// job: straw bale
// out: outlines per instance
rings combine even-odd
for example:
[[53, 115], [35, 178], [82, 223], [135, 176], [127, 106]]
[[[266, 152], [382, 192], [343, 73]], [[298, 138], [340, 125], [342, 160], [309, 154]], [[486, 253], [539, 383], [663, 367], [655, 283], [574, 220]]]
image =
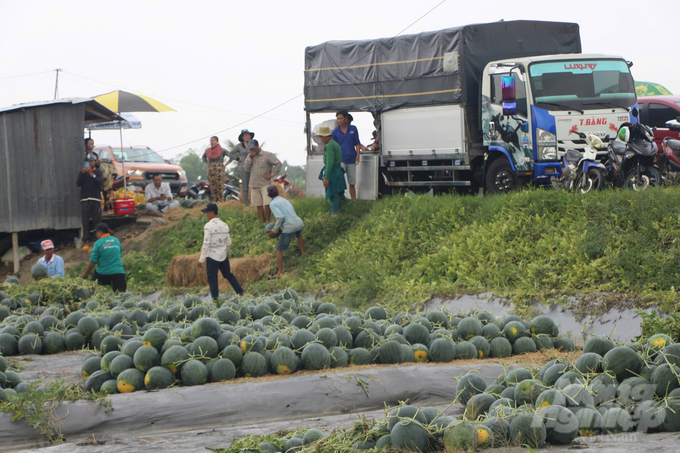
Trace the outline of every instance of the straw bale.
[[[205, 265], [200, 269], [196, 265], [201, 254], [197, 254], [177, 256], [173, 258], [167, 270], [166, 277], [168, 284], [172, 286], [183, 287], [204, 286], [208, 285]], [[270, 272], [273, 254], [266, 253], [254, 258], [249, 256], [230, 259], [231, 272], [235, 275], [241, 284], [256, 281], [262, 278]], [[229, 284], [220, 273], [218, 277], [220, 287], [228, 287]]]

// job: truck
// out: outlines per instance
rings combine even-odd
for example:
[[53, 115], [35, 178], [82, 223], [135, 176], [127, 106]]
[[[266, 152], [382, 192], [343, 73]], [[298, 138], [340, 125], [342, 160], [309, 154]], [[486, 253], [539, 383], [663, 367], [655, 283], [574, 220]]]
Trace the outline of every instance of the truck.
[[540, 21], [501, 21], [373, 40], [351, 41], [331, 41], [306, 48], [304, 97], [306, 117], [307, 153], [307, 195], [322, 197], [324, 190], [318, 176], [323, 164], [323, 148], [313, 141], [312, 115], [346, 110], [350, 112], [371, 112], [380, 142], [379, 152], [362, 152], [357, 169], [357, 197], [364, 199], [374, 199], [397, 188], [435, 188], [466, 187], [491, 193], [504, 192], [530, 182], [541, 184], [560, 174], [561, 158], [567, 149], [584, 150], [585, 144], [574, 131], [614, 137], [621, 123], [638, 121], [637, 99], [629, 62], [618, 56], [583, 54], [578, 24]]

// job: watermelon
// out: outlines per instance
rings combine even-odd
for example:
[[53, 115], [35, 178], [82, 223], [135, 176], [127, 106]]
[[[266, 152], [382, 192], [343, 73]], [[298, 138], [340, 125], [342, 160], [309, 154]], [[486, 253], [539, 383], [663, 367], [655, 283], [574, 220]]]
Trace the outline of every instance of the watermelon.
[[277, 374], [282, 375], [286, 375], [294, 373], [297, 371], [298, 363], [298, 359], [294, 352], [290, 348], [284, 347], [280, 347], [273, 352], [271, 358], [271, 369]]
[[554, 386], [558, 379], [564, 374], [567, 367], [564, 363], [556, 363], [549, 367], [545, 372], [542, 380], [544, 384], [549, 387]]
[[458, 359], [465, 360], [474, 359], [478, 358], [478, 352], [476, 347], [471, 343], [467, 341], [459, 341], [455, 346], [455, 358]]
[[537, 335], [532, 335], [531, 338], [535, 345], [537, 350], [549, 349], [553, 349], [554, 345], [552, 339], [548, 335], [542, 334]]
[[428, 432], [422, 424], [414, 420], [404, 420], [398, 422], [392, 429], [390, 433], [391, 445], [397, 448], [420, 452], [424, 453], [428, 451], [429, 437]]
[[161, 366], [155, 366], [148, 370], [145, 376], [144, 381], [145, 386], [147, 390], [154, 390], [163, 389], [167, 388], [173, 384], [175, 380], [172, 372], [166, 368]]
[[481, 336], [483, 327], [481, 323], [478, 319], [472, 317], [468, 317], [463, 319], [458, 323], [457, 328], [457, 332], [460, 338], [464, 340], [468, 340], [476, 336]]
[[135, 368], [134, 363], [132, 358], [124, 354], [114, 357], [110, 364], [110, 373], [115, 380], [121, 373], [127, 369]]
[[574, 413], [562, 406], [554, 405], [550, 405], [540, 410], [540, 415], [543, 419], [546, 431], [546, 439], [550, 444], [557, 445], [569, 445], [579, 435], [579, 422]]
[[123, 371], [118, 375], [117, 382], [117, 388], [120, 393], [128, 393], [144, 389], [144, 373], [143, 373], [137, 369], [133, 368], [131, 369], [127, 369]]
[[609, 375], [604, 373], [593, 378], [589, 384], [589, 389], [593, 396], [595, 405], [597, 406], [611, 402], [615, 400], [617, 391], [618, 382]]
[[325, 435], [321, 430], [315, 429], [309, 429], [305, 434], [302, 440], [303, 441], [303, 445], [307, 445], [317, 441], [325, 437]]
[[301, 357], [303, 367], [307, 370], [321, 370], [325, 368], [330, 368], [331, 361], [330, 352], [322, 345], [317, 343], [313, 343], [306, 346], [302, 352]]
[[29, 334], [20, 338], [18, 345], [19, 354], [23, 355], [30, 354], [40, 354], [42, 351], [42, 342], [38, 336], [34, 334]]
[[633, 424], [636, 426], [638, 432], [653, 433], [663, 431], [663, 423], [666, 416], [666, 411], [665, 407], [652, 400], [646, 400], [634, 407], [631, 412]]
[[458, 423], [460, 424], [451, 425], [444, 431], [444, 442], [445, 446], [448, 451], [475, 451], [478, 447], [478, 435], [477, 430], [474, 425], [467, 423]]
[[505, 338], [501, 337], [497, 337], [490, 341], [490, 347], [491, 351], [490, 353], [491, 357], [498, 358], [504, 358], [512, 356], [512, 346], [510, 342]]
[[578, 358], [575, 364], [576, 369], [583, 374], [598, 374], [602, 372], [602, 358], [599, 354], [595, 353], [585, 353], [580, 357]]
[[584, 437], [590, 437], [600, 433], [602, 425], [602, 415], [597, 411], [591, 408], [581, 408], [575, 413], [578, 424], [579, 434]]
[[444, 362], [449, 362], [453, 361], [456, 356], [456, 347], [452, 341], [444, 338], [440, 338], [435, 340], [430, 344], [429, 351], [429, 356], [432, 361], [441, 363]]
[[492, 445], [490, 446], [497, 448], [502, 446], [506, 446], [509, 442], [510, 438], [510, 425], [508, 421], [494, 417], [490, 417], [483, 423], [491, 430], [492, 436]]
[[138, 348], [133, 357], [133, 361], [136, 368], [141, 371], [145, 373], [150, 369], [161, 364], [160, 356], [158, 352], [155, 347], [149, 346], [142, 346]]
[[[100, 348], [103, 355], [109, 352], [114, 351], [120, 350], [122, 342], [119, 338], [112, 336], [108, 336], [101, 341]], [[67, 348], [72, 349], [69, 346], [69, 337], [74, 334], [65, 337]], [[80, 336], [82, 337], [84, 343], [84, 337]]]
[[490, 394], [486, 393], [479, 393], [471, 397], [466, 404], [465, 415], [469, 420], [476, 420], [479, 416], [487, 414], [492, 404], [496, 401], [496, 397]]
[[100, 391], [104, 392], [107, 394], [114, 394], [119, 393], [117, 386], [117, 381], [116, 379], [112, 379], [103, 383], [100, 388]]
[[123, 354], [119, 351], [113, 351], [106, 354], [106, 355], [102, 357], [100, 367], [101, 365], [101, 369], [106, 371], [110, 371], [110, 365], [113, 359], [118, 356]]
[[86, 392], [99, 392], [102, 386], [105, 382], [114, 379], [109, 372], [103, 370], [99, 370], [94, 372], [88, 377], [86, 382], [84, 388]]
[[482, 336], [486, 338], [489, 342], [496, 338], [500, 337], [501, 335], [501, 331], [499, 327], [495, 324], [487, 324], [483, 327], [482, 332]]
[[249, 377], [260, 377], [265, 375], [268, 371], [267, 366], [267, 362], [264, 356], [257, 352], [250, 352], [245, 354], [242, 361], [241, 366], [244, 376]]
[[626, 410], [619, 408], [610, 408], [605, 411], [602, 417], [602, 430], [604, 434], [613, 434], [631, 431], [634, 427], [631, 416]]
[[680, 399], [667, 399], [667, 407], [663, 424], [664, 429], [669, 432], [676, 432], [680, 431]]
[[184, 363], [189, 360], [189, 353], [184, 347], [180, 346], [172, 346], [164, 353], [161, 359], [161, 366], [166, 368], [170, 371], [176, 376], [181, 376], [181, 369]]
[[514, 395], [515, 401], [518, 406], [525, 404], [534, 405], [538, 397], [545, 389], [543, 385], [539, 381], [532, 379], [525, 379], [516, 385]]
[[[31, 275], [34, 280], [39, 280], [47, 278], [49, 278], [49, 275], [47, 269], [44, 265], [40, 264], [35, 264], [31, 269]], [[7, 281], [6, 279], [6, 283], [8, 283]]]
[[651, 336], [648, 340], [646, 345], [648, 353], [650, 357], [654, 357], [666, 347], [674, 343], [668, 335], [664, 334], [656, 334]]
[[631, 348], [624, 346], [620, 346], [609, 350], [603, 357], [603, 371], [613, 373], [618, 381], [620, 382], [629, 377], [637, 375], [641, 371], [643, 363], [641, 358]]
[[572, 340], [563, 337], [559, 337], [553, 341], [553, 345], [556, 350], [564, 352], [571, 352], [575, 351], [575, 346]]
[[486, 384], [482, 378], [478, 374], [468, 373], [459, 379], [456, 390], [457, 397], [461, 402], [465, 406], [471, 397], [477, 394], [483, 393], [486, 388]]
[[553, 389], [547, 389], [540, 393], [537, 398], [535, 404], [536, 409], [539, 410], [552, 405], [563, 406], [567, 405], [565, 397], [563, 393], [557, 390]]
[[563, 393], [566, 399], [567, 407], [590, 407], [594, 406], [594, 401], [593, 397], [588, 390], [585, 385], [577, 384], [570, 384], [563, 389]]
[[540, 448], [545, 442], [547, 435], [547, 431], [542, 419], [539, 415], [530, 413], [516, 415], [512, 420], [510, 427], [511, 439], [517, 444], [534, 448]]
[[344, 367], [348, 365], [349, 361], [349, 357], [346, 351], [339, 347], [334, 347], [329, 350], [331, 357], [331, 368]]
[[405, 405], [397, 407], [391, 410], [387, 416], [388, 428], [390, 431], [401, 421], [416, 421], [422, 424], [427, 424], [427, 418], [418, 407]]
[[483, 336], [476, 336], [469, 339], [469, 342], [473, 344], [476, 348], [478, 353], [478, 357], [479, 359], [490, 357], [491, 347], [489, 341]]
[[550, 317], [542, 315], [535, 317], [531, 322], [530, 332], [535, 335], [542, 334], [550, 336], [553, 332], [555, 325], [554, 321]]
[[381, 363], [386, 364], [396, 364], [402, 362], [402, 355], [401, 346], [398, 342], [393, 340], [389, 340], [380, 345], [380, 357]]
[[680, 367], [667, 364], [662, 364], [655, 368], [651, 376], [651, 384], [653, 384], [655, 388], [655, 392], [659, 397], [663, 398], [670, 392], [675, 389], [680, 387]]
[[578, 383], [582, 384], [586, 384], [586, 379], [579, 373], [574, 371], [570, 371], [565, 373], [556, 381], [554, 385], [556, 389], [562, 390], [569, 385]]
[[[428, 343], [430, 331], [426, 327], [421, 324], [416, 323], [412, 323], [405, 327], [403, 335], [406, 339], [411, 345], [416, 344], [424, 344]], [[357, 336], [357, 341], [359, 338]], [[356, 340], [355, 343], [356, 346]]]
[[[219, 347], [216, 340], [209, 336], [200, 336], [191, 345], [189, 353], [193, 358], [204, 361], [207, 361], [211, 359], [217, 358], [219, 351]], [[257, 340], [261, 345], [262, 343], [258, 338]], [[246, 341], [245, 338], [242, 343]]]
[[517, 368], [508, 372], [505, 377], [505, 381], [508, 386], [516, 386], [523, 381], [528, 379], [532, 379], [532, 375], [530, 371], [526, 369], [522, 368]]
[[168, 338], [167, 333], [163, 330], [159, 328], [152, 328], [145, 332], [142, 338], [142, 344], [145, 346], [150, 346], [156, 348], [160, 353], [163, 345]]
[[512, 344], [519, 338], [526, 336], [527, 332], [525, 326], [521, 322], [517, 321], [511, 321], [504, 325], [506, 326], [503, 329], [503, 334]]
[[101, 370], [101, 365], [102, 357], [94, 356], [84, 361], [81, 370], [82, 378], [87, 379], [96, 371]]
[[520, 355], [520, 354], [536, 352], [537, 350], [536, 345], [532, 339], [528, 337], [520, 337], [522, 338], [517, 338], [513, 344], [513, 353], [516, 355]]
[[429, 349], [425, 345], [419, 344], [413, 344], [412, 347], [414, 355], [414, 361], [421, 363], [425, 363], [429, 361]]
[[[209, 373], [207, 367], [200, 361], [192, 359], [182, 365], [180, 373], [181, 379], [183, 384], [189, 386], [200, 385], [206, 383], [208, 378]], [[266, 362], [262, 365], [266, 368]], [[263, 361], [265, 357], [260, 356]]]
[[137, 339], [130, 339], [125, 342], [121, 348], [121, 352], [126, 355], [132, 358], [137, 350], [143, 345], [142, 341]]
[[239, 346], [235, 345], [228, 345], [220, 354], [221, 358], [229, 359], [234, 364], [236, 368], [240, 367], [243, 358], [243, 354]]

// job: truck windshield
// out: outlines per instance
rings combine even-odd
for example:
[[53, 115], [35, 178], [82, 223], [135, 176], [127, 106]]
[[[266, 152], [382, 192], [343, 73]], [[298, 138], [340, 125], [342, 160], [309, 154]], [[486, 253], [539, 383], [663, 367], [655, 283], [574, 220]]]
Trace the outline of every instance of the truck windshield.
[[122, 153], [124, 153], [126, 163], [127, 162], [156, 163], [165, 163], [165, 161], [155, 152], [147, 148], [122, 148], [112, 149], [112, 150], [116, 160], [120, 162], [122, 159]]
[[559, 105], [560, 109], [589, 110], [607, 108], [630, 108], [637, 102], [633, 80], [626, 62], [622, 60], [603, 60], [589, 59], [587, 60], [569, 60], [532, 63], [529, 67], [530, 80], [534, 102], [537, 107], [552, 110], [555, 105]]

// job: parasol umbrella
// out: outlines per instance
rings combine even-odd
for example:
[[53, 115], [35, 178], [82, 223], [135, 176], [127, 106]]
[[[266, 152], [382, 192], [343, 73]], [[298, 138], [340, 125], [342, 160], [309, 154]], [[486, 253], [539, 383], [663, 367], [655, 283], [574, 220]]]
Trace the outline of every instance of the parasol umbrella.
[[673, 94], [662, 85], [654, 83], [641, 81], [635, 81], [635, 85], [636, 95], [641, 97], [648, 96], [671, 95]]
[[[150, 97], [119, 90], [94, 97], [94, 100], [111, 110], [120, 114], [124, 112], [165, 112], [174, 110], [166, 105]], [[125, 156], [123, 150], [123, 143], [122, 134], [123, 124], [121, 121], [119, 129], [120, 130], [121, 152], [122, 173], [125, 175]], [[125, 183], [124, 191], [127, 193], [126, 181]]]

